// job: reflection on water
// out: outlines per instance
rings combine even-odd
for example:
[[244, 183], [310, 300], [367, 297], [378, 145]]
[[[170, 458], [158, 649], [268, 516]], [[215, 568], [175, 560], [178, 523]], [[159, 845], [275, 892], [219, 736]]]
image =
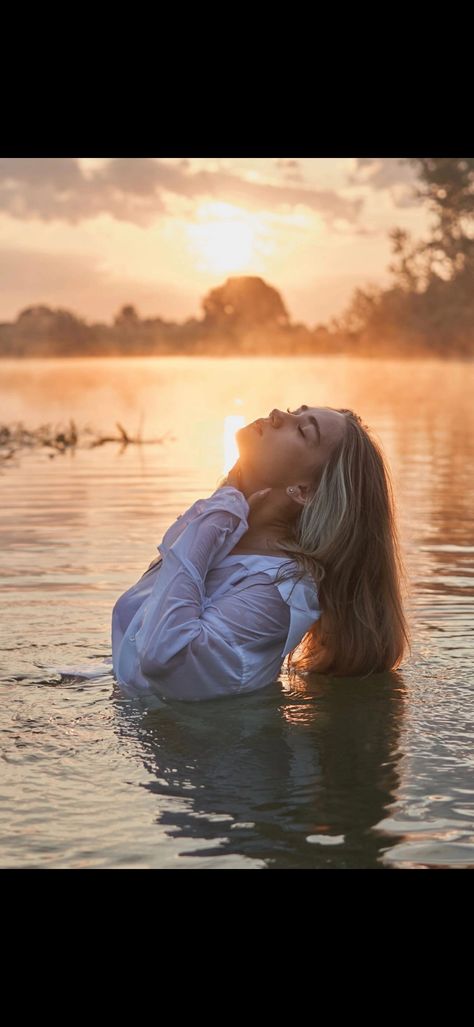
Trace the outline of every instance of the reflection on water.
[[[73, 417], [78, 425], [109, 431], [118, 421], [134, 434], [140, 425], [144, 438], [173, 433], [162, 445], [122, 448], [114, 444], [50, 457], [45, 452], [25, 452], [1, 470], [1, 578], [3, 601], [0, 643], [3, 747], [2, 866], [224, 868], [474, 867], [473, 705], [471, 636], [473, 583], [472, 366], [459, 363], [293, 358], [1, 361], [2, 422], [21, 420], [29, 427]], [[110, 621], [113, 604], [157, 556], [156, 544], [177, 514], [213, 491], [229, 459], [228, 418], [253, 420], [274, 408], [304, 404], [351, 407], [373, 428], [388, 457], [394, 481], [403, 554], [412, 580], [408, 606], [414, 648], [398, 672], [358, 682], [324, 677], [281, 679], [260, 693], [201, 705], [125, 699], [110, 675], [87, 679], [45, 672], [46, 667], [89, 663], [92, 668], [110, 655]]]

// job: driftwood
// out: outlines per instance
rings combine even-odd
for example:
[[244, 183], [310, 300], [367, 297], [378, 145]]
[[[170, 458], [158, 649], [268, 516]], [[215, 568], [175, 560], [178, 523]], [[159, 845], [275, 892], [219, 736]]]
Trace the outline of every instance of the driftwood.
[[143, 439], [140, 431], [135, 437], [130, 436], [122, 425], [118, 422], [115, 423], [119, 431], [119, 436], [102, 436], [91, 442], [89, 448], [92, 448], [108, 442], [119, 442], [124, 445], [133, 444], [162, 444], [163, 442], [170, 433], [166, 432], [163, 436], [152, 439]]
[[[93, 448], [108, 443], [120, 443], [122, 448], [128, 445], [162, 444], [168, 436], [175, 439], [168, 431], [162, 436], [156, 438], [144, 439], [141, 433], [141, 427], [136, 436], [131, 436], [120, 423], [116, 422], [119, 435], [102, 435], [87, 427], [82, 430], [78, 429], [73, 419], [70, 419], [67, 427], [57, 428], [48, 423], [31, 430], [24, 427], [23, 422], [15, 422], [11, 425], [0, 425], [0, 463], [9, 461], [20, 451], [27, 449], [47, 447], [49, 458], [53, 458], [58, 453], [63, 453], [67, 450], [79, 448]], [[95, 436], [91, 441], [86, 442], [84, 438], [87, 434]]]

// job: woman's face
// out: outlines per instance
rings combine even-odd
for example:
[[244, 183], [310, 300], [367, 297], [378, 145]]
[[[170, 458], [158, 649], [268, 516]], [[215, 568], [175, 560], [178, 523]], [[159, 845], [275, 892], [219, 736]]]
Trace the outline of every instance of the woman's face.
[[267, 418], [260, 418], [238, 430], [235, 436], [239, 451], [239, 462], [243, 470], [268, 486], [285, 488], [290, 484], [310, 485], [318, 480], [334, 447], [345, 432], [345, 415], [327, 407], [310, 407], [303, 405], [292, 411], [283, 411], [275, 408]]

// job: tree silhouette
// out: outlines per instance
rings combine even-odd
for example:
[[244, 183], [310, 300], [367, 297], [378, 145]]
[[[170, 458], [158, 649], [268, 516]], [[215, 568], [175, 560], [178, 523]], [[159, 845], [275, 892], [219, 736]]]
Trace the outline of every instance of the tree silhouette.
[[418, 174], [421, 185], [415, 191], [415, 196], [427, 204], [435, 217], [430, 239], [415, 246], [414, 254], [422, 254], [429, 259], [429, 275], [437, 274], [436, 267], [445, 274], [438, 275], [445, 280], [451, 280], [469, 270], [474, 274], [474, 158], [428, 158], [402, 158], [400, 162], [412, 164]]
[[51, 345], [51, 353], [68, 352], [76, 346], [80, 347], [88, 343], [89, 335], [89, 328], [85, 320], [72, 312], [62, 308], [52, 308], [40, 304], [26, 308], [19, 313], [16, 322], [17, 331], [20, 337], [25, 337], [34, 340], [49, 341]]
[[422, 348], [437, 354], [473, 355], [474, 351], [474, 158], [400, 158], [401, 163], [409, 163], [416, 167], [421, 184], [413, 194], [427, 204], [434, 217], [429, 238], [415, 242], [406, 230], [396, 227], [389, 231], [394, 257], [389, 269], [394, 277], [394, 284], [386, 289], [375, 287], [355, 290], [347, 309], [331, 322], [337, 331], [351, 335], [356, 344], [376, 354], [378, 349], [392, 347], [394, 352], [412, 352]]
[[234, 276], [227, 279], [224, 284], [211, 290], [202, 301], [202, 307], [204, 311], [204, 324], [206, 328], [236, 334], [251, 328], [287, 326], [289, 319], [289, 315], [278, 290], [266, 284], [260, 276]]
[[115, 317], [114, 322], [115, 327], [129, 327], [131, 328], [136, 327], [139, 321], [139, 317], [135, 308], [133, 305], [124, 305]]

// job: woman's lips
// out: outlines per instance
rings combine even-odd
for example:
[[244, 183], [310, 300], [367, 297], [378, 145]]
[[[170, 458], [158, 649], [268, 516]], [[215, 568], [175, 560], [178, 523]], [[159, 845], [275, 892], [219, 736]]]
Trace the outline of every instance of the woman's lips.
[[263, 430], [260, 422], [259, 421], [255, 421], [252, 426], [253, 426], [256, 431], [261, 435], [263, 434]]

